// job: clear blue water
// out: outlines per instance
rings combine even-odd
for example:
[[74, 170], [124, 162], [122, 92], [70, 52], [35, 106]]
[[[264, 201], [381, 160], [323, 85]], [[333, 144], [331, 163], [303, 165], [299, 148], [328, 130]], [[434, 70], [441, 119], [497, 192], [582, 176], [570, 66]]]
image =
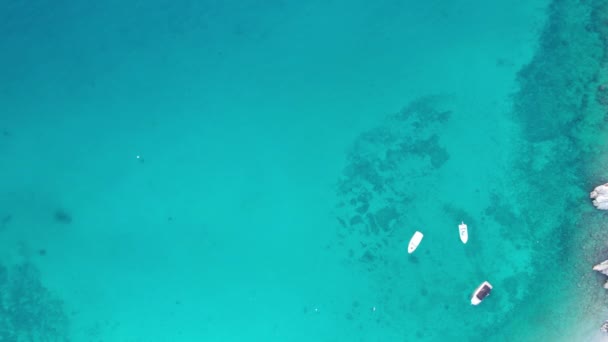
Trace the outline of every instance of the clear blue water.
[[[438, 1], [278, 1], [87, 2], [71, 3], [39, 1], [25, 3], [9, 0], [0, 5], [0, 341], [573, 341], [578, 326], [592, 314], [601, 323], [602, 280], [590, 272], [591, 265], [606, 256], [603, 215], [590, 207], [586, 193], [597, 183], [604, 182], [605, 105], [600, 85], [606, 83], [606, 1], [467, 1], [451, 4]], [[469, 304], [471, 292], [485, 279], [495, 285], [491, 296], [476, 308]], [[417, 252], [407, 255], [407, 242], [416, 229], [426, 234]], [[469, 243], [459, 242], [457, 225], [463, 220], [469, 224]]]

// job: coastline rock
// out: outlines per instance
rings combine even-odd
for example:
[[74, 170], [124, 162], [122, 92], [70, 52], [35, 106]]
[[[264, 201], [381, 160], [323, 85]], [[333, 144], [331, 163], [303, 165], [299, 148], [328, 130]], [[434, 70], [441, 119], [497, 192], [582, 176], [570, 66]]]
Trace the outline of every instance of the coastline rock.
[[594, 266], [593, 265], [593, 270], [600, 272], [606, 275], [608, 275], [608, 260], [606, 260]]
[[[593, 270], [596, 271], [597, 271], [605, 275], [608, 275], [608, 260], [606, 260], [594, 266], [593, 265]], [[603, 287], [606, 289], [608, 289], [608, 280], [604, 285]]]
[[[594, 266], [593, 265], [593, 270], [596, 271], [597, 271], [603, 274], [608, 275], [608, 260], [604, 260], [598, 264]], [[604, 288], [607, 289], [608, 289], [608, 282], [607, 280], [605, 284], [604, 282]]]
[[604, 210], [608, 210], [608, 183], [605, 184], [601, 185], [600, 185], [595, 188], [590, 194], [590, 198], [593, 199], [593, 204], [597, 209]]
[[605, 333], [608, 333], [608, 320], [606, 321], [601, 325], [600, 330], [601, 331]]

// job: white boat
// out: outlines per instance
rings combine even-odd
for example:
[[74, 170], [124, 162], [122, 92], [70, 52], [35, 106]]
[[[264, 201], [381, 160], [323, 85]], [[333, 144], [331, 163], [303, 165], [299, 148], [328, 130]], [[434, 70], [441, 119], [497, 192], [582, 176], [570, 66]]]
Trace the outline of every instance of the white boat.
[[471, 304], [474, 305], [478, 305], [482, 301], [489, 295], [492, 290], [492, 286], [489, 282], [485, 281], [476, 289], [471, 298]]
[[408, 249], [408, 253], [410, 253], [410, 254], [414, 252], [420, 243], [424, 235], [421, 232], [417, 231], [416, 231], [412, 237], [409, 242]]
[[466, 244], [468, 240], [468, 229], [467, 225], [463, 222], [458, 226], [459, 228], [459, 233], [462, 243]]

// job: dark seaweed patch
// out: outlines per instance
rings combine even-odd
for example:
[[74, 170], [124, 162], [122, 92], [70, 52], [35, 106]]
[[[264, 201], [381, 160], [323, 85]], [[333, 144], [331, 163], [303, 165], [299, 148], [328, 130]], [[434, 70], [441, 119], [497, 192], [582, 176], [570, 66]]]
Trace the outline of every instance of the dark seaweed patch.
[[53, 216], [55, 221], [62, 224], [70, 224], [72, 221], [72, 217], [68, 212], [63, 209], [56, 209]]

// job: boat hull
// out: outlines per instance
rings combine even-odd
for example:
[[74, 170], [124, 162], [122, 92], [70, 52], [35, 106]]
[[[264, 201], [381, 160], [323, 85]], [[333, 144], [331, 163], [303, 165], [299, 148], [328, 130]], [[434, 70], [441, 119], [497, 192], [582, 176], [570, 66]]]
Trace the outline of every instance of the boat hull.
[[463, 244], [466, 244], [468, 241], [468, 229], [467, 225], [462, 222], [459, 226], [459, 232], [460, 238]]
[[489, 295], [493, 288], [491, 284], [487, 281], [484, 281], [474, 292], [471, 298], [471, 304], [473, 305], [477, 305], [479, 304]]
[[424, 235], [421, 232], [417, 231], [416, 231], [410, 240], [408, 246], [408, 253], [410, 254], [414, 252], [418, 247]]

